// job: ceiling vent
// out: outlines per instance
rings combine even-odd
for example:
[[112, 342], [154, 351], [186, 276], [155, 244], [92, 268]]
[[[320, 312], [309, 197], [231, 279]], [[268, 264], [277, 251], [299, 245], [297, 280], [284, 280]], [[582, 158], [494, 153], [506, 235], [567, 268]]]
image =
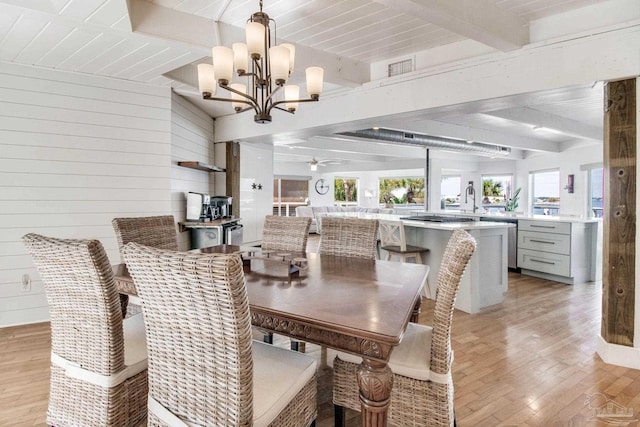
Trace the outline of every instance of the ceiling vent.
[[413, 71], [413, 59], [407, 59], [405, 60], [389, 64], [388, 67], [388, 77], [392, 77], [403, 74], [409, 73]]
[[442, 149], [473, 153], [488, 156], [506, 156], [511, 153], [511, 149], [507, 147], [477, 142], [470, 143], [464, 140], [427, 135], [400, 131], [382, 128], [366, 129], [351, 132], [339, 133], [345, 136], [383, 141], [393, 143]]

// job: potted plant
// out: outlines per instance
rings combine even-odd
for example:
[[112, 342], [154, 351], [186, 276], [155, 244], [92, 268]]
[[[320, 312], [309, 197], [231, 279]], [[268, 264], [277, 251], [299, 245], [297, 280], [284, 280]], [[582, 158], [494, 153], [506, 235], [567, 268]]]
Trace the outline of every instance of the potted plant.
[[513, 194], [512, 198], [510, 198], [506, 205], [506, 211], [510, 212], [514, 212], [518, 207], [519, 193], [520, 195], [521, 187], [517, 188]]

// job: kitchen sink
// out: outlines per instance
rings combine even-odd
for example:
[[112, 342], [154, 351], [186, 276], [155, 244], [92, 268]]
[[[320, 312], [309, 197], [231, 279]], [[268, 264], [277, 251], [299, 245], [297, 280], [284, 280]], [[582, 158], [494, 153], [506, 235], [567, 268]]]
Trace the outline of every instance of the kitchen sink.
[[415, 216], [402, 217], [399, 219], [419, 221], [434, 222], [472, 222], [477, 220], [475, 218], [467, 217], [448, 216], [432, 215], [413, 215]]

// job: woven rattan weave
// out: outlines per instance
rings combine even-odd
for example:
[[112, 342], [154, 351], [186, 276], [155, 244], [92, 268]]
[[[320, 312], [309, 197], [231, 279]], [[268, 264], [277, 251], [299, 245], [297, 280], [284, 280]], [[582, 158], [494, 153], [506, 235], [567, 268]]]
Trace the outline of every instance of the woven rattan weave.
[[[205, 426], [251, 426], [253, 417], [253, 368], [251, 326], [249, 309], [241, 257], [237, 254], [207, 254], [161, 250], [130, 243], [124, 249], [124, 256], [142, 302], [148, 338], [149, 358], [149, 395], [176, 416], [190, 423]], [[274, 427], [279, 426], [306, 427], [316, 419], [316, 379], [315, 374], [270, 424]], [[157, 415], [149, 410], [149, 426], [168, 426]]]
[[[436, 300], [434, 312], [431, 348], [423, 348], [424, 358], [430, 350], [430, 369], [434, 374], [448, 375], [451, 369], [452, 357], [451, 343], [450, 339], [454, 305], [462, 276], [476, 247], [475, 239], [464, 230], [455, 230], [452, 235], [445, 250], [437, 280]], [[388, 418], [389, 423], [399, 426], [452, 426], [454, 422], [453, 407], [453, 384], [451, 380], [444, 384], [431, 381], [423, 381], [394, 374]], [[360, 411], [359, 389], [356, 379], [356, 371], [359, 366], [336, 357], [334, 361], [334, 376], [333, 403], [337, 405]]]
[[377, 244], [378, 220], [368, 219], [326, 216], [322, 220], [322, 231], [319, 249], [320, 254], [350, 257], [355, 257], [375, 260], [377, 257]]
[[[35, 234], [27, 234], [23, 240], [37, 267], [44, 285], [50, 312], [52, 353], [91, 372], [106, 376], [117, 374], [125, 367], [123, 324], [112, 268], [103, 246], [96, 240], [72, 240], [51, 238]], [[52, 363], [47, 423], [56, 426], [137, 426], [147, 415], [147, 369], [113, 387], [103, 387], [80, 379], [67, 377], [64, 368]]]
[[312, 219], [307, 217], [266, 216], [265, 218], [263, 231], [262, 248], [267, 249], [297, 252], [305, 252], [311, 223]]
[[[312, 218], [306, 217], [297, 217], [275, 216], [271, 215], [265, 217], [263, 232], [262, 249], [281, 251], [288, 251], [296, 253], [305, 253]], [[291, 348], [304, 352], [305, 344], [295, 340], [292, 343]], [[273, 343], [273, 333], [268, 331], [264, 331], [264, 342]]]
[[[112, 223], [116, 236], [121, 257], [122, 259], [124, 245], [130, 242], [133, 242], [156, 248], [178, 251], [178, 245], [174, 217], [170, 215], [162, 216], [140, 217], [113, 218]], [[122, 316], [126, 316], [129, 299], [128, 295], [120, 294]]]
[[171, 215], [164, 216], [139, 217], [121, 218], [114, 218], [112, 222], [121, 255], [124, 247], [128, 242], [133, 242], [156, 248], [178, 251], [178, 247], [174, 217]]

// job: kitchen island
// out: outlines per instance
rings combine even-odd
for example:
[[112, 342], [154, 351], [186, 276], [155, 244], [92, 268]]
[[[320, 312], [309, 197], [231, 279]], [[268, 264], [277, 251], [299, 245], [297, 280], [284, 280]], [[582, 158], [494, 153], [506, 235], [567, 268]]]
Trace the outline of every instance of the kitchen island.
[[439, 270], [446, 246], [453, 231], [460, 228], [466, 230], [476, 239], [477, 247], [462, 278], [459, 293], [455, 304], [456, 308], [468, 313], [476, 313], [486, 307], [502, 302], [507, 288], [508, 281], [507, 230], [516, 225], [500, 222], [466, 220], [456, 221], [451, 219], [441, 222], [417, 220], [398, 215], [355, 213], [335, 213], [330, 216], [346, 216], [375, 219], [401, 220], [405, 226], [405, 230], [408, 244], [428, 248], [429, 252], [423, 257], [423, 262], [431, 267], [427, 285], [429, 289], [428, 296], [434, 299], [436, 289]]
[[446, 222], [438, 222], [407, 219], [401, 219], [405, 227], [408, 244], [420, 246], [430, 249], [424, 262], [430, 266], [431, 270], [428, 281], [430, 295], [435, 297], [439, 269], [447, 243], [453, 231], [460, 228], [466, 230], [476, 239], [477, 248], [463, 276], [455, 306], [458, 309], [468, 313], [476, 313], [486, 307], [501, 303], [508, 286], [507, 231], [513, 224], [498, 222], [473, 221], [459, 222], [450, 221]]

